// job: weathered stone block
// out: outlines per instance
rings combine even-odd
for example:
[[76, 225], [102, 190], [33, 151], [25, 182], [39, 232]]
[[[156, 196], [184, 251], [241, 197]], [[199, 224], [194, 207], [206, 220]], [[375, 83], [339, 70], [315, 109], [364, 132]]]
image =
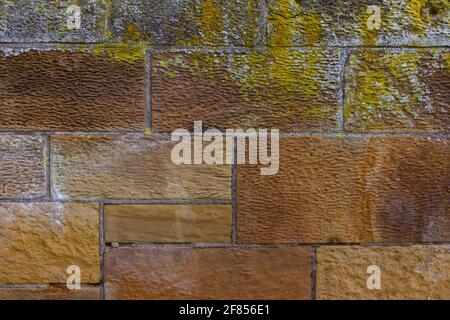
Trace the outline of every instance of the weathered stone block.
[[[110, 0], [81, 0], [77, 1], [67, 0], [52, 1], [44, 0], [22, 0], [18, 1], [2, 1], [0, 4], [0, 42], [96, 42], [108, 39], [108, 31], [107, 20]], [[67, 23], [68, 18], [73, 17], [73, 12], [67, 10], [72, 5], [78, 5], [80, 8], [80, 29], [72, 29], [71, 24]]]
[[265, 33], [265, 24], [263, 6], [263, 0], [237, 0], [233, 1], [223, 0], [193, 0], [133, 1], [127, 0], [125, 1], [113, 1], [111, 20], [114, 36], [127, 40], [138, 40], [147, 41], [151, 44], [214, 45], [241, 45], [252, 46], [262, 41]]
[[146, 115], [146, 92], [145, 49], [137, 45], [126, 45], [107, 46], [99, 45], [92, 47], [73, 50], [66, 49], [32, 50], [3, 48], [0, 52], [0, 114], [0, 131], [123, 131], [144, 130]]
[[154, 131], [169, 132], [178, 128], [192, 129], [194, 121], [202, 120], [204, 127], [224, 129], [242, 127], [276, 128], [286, 131], [336, 131], [339, 105], [339, 55], [337, 50], [319, 50], [275, 48], [264, 51], [256, 50], [227, 52], [221, 51], [189, 50], [173, 51], [153, 51], [152, 56], [152, 115]]
[[44, 138], [36, 136], [0, 135], [0, 199], [15, 198], [37, 198], [47, 196], [47, 185], [45, 157], [46, 151], [46, 144]]
[[226, 199], [231, 199], [231, 165], [177, 165], [172, 162], [171, 153], [177, 142], [171, 142], [169, 137], [162, 136], [152, 137], [124, 136], [120, 137], [106, 136], [56, 136], [51, 138], [51, 151], [52, 179], [53, 195], [59, 199]]
[[212, 243], [231, 242], [232, 205], [211, 204], [209, 205], [198, 205], [188, 204], [184, 205], [164, 204], [126, 204], [124, 205], [106, 205], [104, 209], [105, 217], [105, 241], [111, 243], [163, 243], [167, 242], [172, 243], [176, 242], [183, 243], [195, 243], [208, 242]]
[[274, 176], [262, 176], [258, 165], [239, 165], [237, 171], [237, 240], [242, 243], [343, 243], [447, 241], [450, 237], [450, 198], [448, 193], [450, 185], [450, 138], [393, 137], [361, 137], [287, 137], [280, 139], [280, 171]]
[[449, 93], [450, 81], [449, 64], [450, 52], [446, 49], [406, 49], [374, 50], [355, 50], [348, 56], [345, 77], [345, 129], [352, 131], [448, 131], [450, 127], [450, 115], [449, 111], [450, 99]]
[[99, 221], [98, 204], [90, 203], [79, 204], [69, 203], [26, 203], [22, 204], [8, 203], [0, 203], [0, 254], [2, 258], [0, 266], [0, 284], [17, 284], [66, 283], [68, 277], [67, 268], [72, 265], [80, 266], [81, 283], [98, 283], [100, 274], [99, 233]]
[[[450, 245], [429, 245], [427, 246], [392, 247], [322, 247], [317, 250], [317, 299], [418, 299], [422, 300], [433, 299], [450, 299]], [[367, 285], [368, 279], [372, 274], [376, 277], [376, 271], [367, 272], [368, 266], [378, 266], [380, 273], [380, 289], [369, 289]], [[370, 280], [370, 288], [374, 284]]]
[[[268, 0], [269, 11], [268, 18], [268, 44], [277, 46], [332, 45], [344, 46], [351, 45], [383, 46], [387, 45], [394, 46], [406, 45], [425, 46], [450, 45], [450, 33], [448, 15], [450, 6], [448, 0], [356, 0], [346, 1], [324, 0]], [[376, 14], [378, 9], [380, 14], [378, 23]], [[369, 9], [370, 5], [378, 8]]]
[[255, 248], [251, 249], [221, 248], [196, 249], [190, 248], [152, 248], [140, 249], [124, 248], [108, 250], [105, 256], [105, 298], [110, 299], [311, 299], [311, 248]]

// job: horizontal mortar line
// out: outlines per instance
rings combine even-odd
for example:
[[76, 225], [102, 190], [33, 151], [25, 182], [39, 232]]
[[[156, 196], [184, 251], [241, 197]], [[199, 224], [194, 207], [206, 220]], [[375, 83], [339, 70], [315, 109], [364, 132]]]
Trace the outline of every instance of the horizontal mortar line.
[[[23, 288], [26, 289], [39, 289], [58, 288], [66, 288], [66, 284], [64, 283], [54, 283], [44, 284], [40, 283], [38, 284], [0, 284], [0, 288], [5, 289]], [[86, 283], [85, 284], [81, 283], [81, 288], [100, 288], [100, 284], [98, 283], [94, 284]]]
[[35, 204], [42, 203], [98, 203], [102, 201], [100, 200], [91, 200], [73, 199], [75, 200], [63, 199], [59, 200], [53, 199], [14, 199], [10, 198], [8, 199], [0, 199], [0, 204], [3, 203], [37, 203]]
[[435, 242], [423, 242], [419, 243], [415, 242], [407, 243], [336, 243], [286, 243], [287, 244], [279, 243], [262, 244], [224, 243], [120, 243], [110, 242], [106, 243], [106, 247], [111, 249], [122, 248], [201, 248], [279, 248], [302, 247], [320, 248], [321, 247], [406, 247], [417, 246], [446, 245], [450, 245], [450, 239], [449, 241]]
[[[296, 132], [284, 132], [282, 131], [278, 134], [282, 137], [297, 136], [328, 136], [332, 137], [337, 136], [353, 136], [357, 137], [362, 136], [373, 137], [396, 136], [422, 136], [426, 137], [441, 136], [450, 136], [450, 131], [425, 131], [385, 132], [362, 132], [340, 131]], [[171, 133], [167, 132], [153, 132], [150, 136], [140, 131], [138, 132], [0, 132], [0, 136], [5, 136], [9, 135], [14, 136], [48, 136], [53, 137], [57, 136], [84, 137], [94, 136], [103, 137], [153, 137], [170, 138]], [[203, 132], [200, 134], [190, 131], [190, 134], [177, 134], [177, 136], [212, 136], [212, 134]], [[269, 133], [273, 129], [278, 129], [276, 128], [267, 128]], [[265, 128], [255, 128], [255, 130], [260, 129], [267, 129]], [[235, 130], [238, 128], [230, 128], [229, 129]], [[225, 134], [226, 129], [221, 132]]]
[[200, 204], [198, 205], [207, 204], [231, 204], [231, 200], [200, 199], [194, 200], [184, 199], [182, 200], [103, 200], [104, 205], [125, 204]]
[[87, 131], [29, 131], [0, 131], [0, 135], [16, 135], [33, 136], [37, 135], [58, 136], [72, 136], [70, 135], [79, 136], [86, 136], [90, 135], [95, 136], [134, 136], [139, 135], [146, 136], [144, 129], [140, 131], [91, 131], [93, 132]]
[[3, 203], [103, 203], [104, 205], [125, 204], [197, 204], [201, 205], [212, 204], [231, 204], [231, 200], [223, 199], [179, 199], [175, 200], [159, 199], [139, 199], [135, 200], [131, 199], [0, 199], [0, 204]]
[[[289, 49], [348, 49], [416, 49], [439, 48], [450, 48], [450, 44], [437, 44], [415, 45], [402, 44], [396, 45], [354, 45], [337, 44], [323, 45], [299, 45], [275, 46], [268, 44], [256, 44], [252, 46], [234, 45], [230, 45], [222, 44], [218, 45], [210, 44], [188, 46], [190, 45], [164, 44], [144, 44], [143, 48], [155, 50], [161, 49], [162, 50], [206, 50], [210, 49], [215, 50], [247, 50], [251, 49], [255, 50], [274, 49], [278, 48]], [[71, 48], [76, 49], [77, 46], [84, 45], [88, 47], [94, 47], [100, 45], [107, 47], [110, 46], [116, 46], [122, 44], [129, 45], [123, 41], [102, 41], [100, 42], [0, 42], [0, 48], [29, 48], [34, 49], [47, 48], [52, 49]], [[134, 42], [130, 44], [139, 44], [139, 42]]]

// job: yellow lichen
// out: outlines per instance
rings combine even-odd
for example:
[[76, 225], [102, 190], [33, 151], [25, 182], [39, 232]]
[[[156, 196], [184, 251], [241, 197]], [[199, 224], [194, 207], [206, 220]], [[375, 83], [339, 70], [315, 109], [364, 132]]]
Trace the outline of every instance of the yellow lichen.
[[107, 43], [94, 45], [92, 52], [94, 55], [103, 56], [107, 56], [111, 59], [122, 62], [125, 62], [131, 64], [142, 62], [145, 58], [148, 42], [143, 41], [135, 42], [129, 41], [118, 43]]
[[429, 13], [427, 14], [427, 10], [424, 10], [428, 4], [429, 0], [406, 0], [406, 8], [405, 10], [408, 16], [411, 21], [412, 29], [411, 31], [415, 33], [421, 34], [425, 32], [426, 25], [430, 23], [430, 18]]
[[270, 14], [268, 19], [273, 30], [271, 31], [269, 41], [272, 46], [291, 46], [295, 44], [296, 40], [300, 37], [303, 44], [308, 45], [316, 45], [322, 43], [323, 36], [322, 33], [321, 20], [319, 14], [313, 10], [307, 11], [303, 9], [298, 1], [290, 0], [281, 0], [272, 4], [270, 8]]

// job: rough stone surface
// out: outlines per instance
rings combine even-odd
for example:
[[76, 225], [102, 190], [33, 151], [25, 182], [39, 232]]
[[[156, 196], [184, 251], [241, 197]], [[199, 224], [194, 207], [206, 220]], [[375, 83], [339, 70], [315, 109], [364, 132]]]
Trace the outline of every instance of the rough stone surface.
[[[450, 6], [448, 0], [355, 0], [345, 1], [323, 0], [268, 0], [268, 44], [276, 46], [331, 45], [366, 45], [370, 46], [377, 45], [383, 46], [388, 45], [394, 46], [407, 45], [421, 46], [450, 45], [450, 33], [448, 15]], [[367, 10], [370, 5], [379, 6], [381, 19], [379, 28], [369, 28], [368, 22], [373, 14]]]
[[[108, 5], [109, 0], [82, 0], [78, 1], [66, 0], [51, 1], [45, 0], [21, 0], [19, 1], [2, 1], [0, 4], [0, 42], [94, 42], [108, 39], [107, 23]], [[81, 29], [69, 29], [67, 20], [70, 16], [67, 14], [67, 10], [71, 4], [79, 4], [81, 11]]]
[[261, 176], [258, 166], [240, 165], [237, 170], [237, 214], [238, 242], [251, 243], [319, 243], [394, 242], [447, 241], [450, 237], [450, 199], [449, 195], [450, 151], [449, 138], [393, 137], [354, 138], [310, 137], [287, 137], [280, 140], [280, 168], [277, 175]]
[[100, 300], [100, 287], [82, 287], [78, 290], [69, 290], [65, 287], [49, 286], [47, 287], [30, 287], [8, 288], [0, 288], [0, 300]]
[[118, 131], [145, 130], [146, 94], [145, 65], [144, 67], [145, 50], [137, 46], [120, 45], [108, 47], [98, 45], [93, 47], [74, 50], [57, 49], [40, 51], [36, 50], [3, 48], [0, 52], [0, 114], [0, 130], [6, 131]]
[[37, 136], [0, 135], [0, 199], [13, 198], [39, 198], [47, 195], [47, 184], [45, 163], [44, 159], [46, 151], [45, 148], [45, 139]]
[[125, 205], [108, 205], [104, 207], [105, 219], [105, 241], [111, 243], [162, 243], [166, 242], [193, 243], [209, 242], [212, 243], [231, 242], [232, 205], [223, 205], [217, 204], [205, 205], [141, 204], [127, 204]]
[[161, 136], [148, 137], [126, 136], [119, 137], [105, 136], [56, 136], [51, 138], [51, 151], [52, 179], [53, 195], [60, 199], [231, 199], [231, 169], [229, 165], [175, 165], [171, 159], [171, 152], [176, 142], [171, 142], [169, 137]]
[[202, 120], [204, 126], [222, 129], [241, 127], [277, 128], [287, 131], [331, 131], [336, 130], [339, 99], [339, 55], [337, 50], [318, 50], [274, 48], [266, 51], [251, 50], [242, 52], [234, 51], [230, 52], [197, 50], [181, 51], [156, 51], [152, 53], [152, 114], [154, 131], [169, 132], [178, 128], [191, 129], [194, 121]]
[[449, 63], [450, 52], [445, 49], [421, 49], [411, 50], [358, 50], [351, 53], [348, 59], [346, 70], [345, 107], [345, 129], [353, 131], [361, 131], [365, 130], [376, 131], [448, 131], [450, 127], [449, 105], [450, 101], [449, 91], [450, 83]]
[[105, 256], [105, 295], [107, 299], [311, 299], [311, 248], [255, 248], [251, 249], [221, 248], [195, 249], [191, 248], [122, 248], [109, 250]]
[[0, 284], [13, 284], [66, 283], [68, 275], [66, 271], [69, 266], [77, 265], [81, 268], [81, 283], [98, 283], [100, 271], [99, 242], [99, 223], [98, 204], [88, 203], [83, 204], [41, 203], [28, 203], [24, 204], [0, 203]]
[[147, 41], [152, 44], [229, 45], [247, 45], [251, 46], [263, 40], [265, 27], [262, 0], [236, 0], [232, 1], [222, 0], [191, 0], [135, 1], [127, 0], [125, 1], [113, 1], [111, 21], [114, 36], [127, 40], [140, 40]]
[[[446, 245], [436, 246], [430, 245], [428, 246], [393, 247], [320, 247], [317, 252], [317, 293], [318, 299], [441, 299], [450, 299], [450, 246]], [[367, 280], [373, 273], [367, 273], [367, 268], [373, 265], [379, 266], [381, 273], [381, 289], [367, 289]]]

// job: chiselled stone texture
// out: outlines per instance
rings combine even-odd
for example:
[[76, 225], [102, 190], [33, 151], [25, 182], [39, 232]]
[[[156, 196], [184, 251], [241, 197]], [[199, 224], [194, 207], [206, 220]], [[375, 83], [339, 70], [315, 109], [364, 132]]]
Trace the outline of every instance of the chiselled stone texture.
[[46, 287], [29, 287], [7, 288], [0, 288], [0, 300], [100, 300], [100, 287], [81, 287], [81, 289], [71, 290], [64, 287], [52, 286], [48, 286]]
[[74, 50], [53, 49], [45, 51], [3, 48], [0, 52], [0, 130], [7, 131], [121, 131], [144, 130], [146, 109], [145, 50], [136, 46], [120, 45], [109, 47], [97, 45], [93, 47]]
[[177, 128], [192, 129], [194, 121], [202, 120], [204, 127], [224, 129], [242, 127], [278, 128], [287, 131], [331, 131], [336, 130], [339, 99], [339, 55], [337, 50], [318, 50], [274, 48], [268, 50], [224, 51], [187, 50], [171, 51], [153, 51], [152, 56], [152, 114], [154, 131], [169, 132]]
[[[390, 247], [320, 247], [317, 252], [317, 299], [443, 299], [450, 299], [450, 245], [429, 245], [427, 246]], [[367, 285], [368, 279], [374, 272], [368, 273], [368, 266], [378, 266], [380, 269], [381, 289], [368, 289]]]
[[100, 271], [99, 242], [99, 223], [98, 204], [87, 203], [83, 204], [61, 203], [26, 203], [22, 204], [0, 203], [0, 284], [13, 284], [66, 283], [68, 276], [66, 272], [69, 266], [76, 265], [80, 267], [82, 283], [98, 283]]
[[47, 195], [47, 185], [45, 161], [44, 159], [46, 151], [44, 138], [36, 136], [0, 135], [0, 199], [13, 198], [39, 198]]
[[[366, 45], [370, 46], [377, 45], [382, 46], [386, 45], [399, 46], [404, 45], [419, 46], [450, 45], [450, 33], [448, 15], [450, 6], [448, 0], [352, 0], [348, 1], [322, 0], [268, 0], [268, 44], [275, 46], [333, 45]], [[377, 6], [380, 10], [380, 23], [378, 28], [375, 24], [374, 15], [376, 11], [368, 11], [369, 6]]]
[[262, 41], [265, 34], [265, 24], [263, 6], [263, 0], [236, 0], [232, 1], [224, 0], [162, 0], [137, 1], [127, 0], [125, 1], [113, 1], [111, 20], [114, 36], [127, 40], [138, 40], [147, 41], [151, 44], [214, 45], [239, 45], [252, 46]]
[[[95, 42], [107, 39], [108, 35], [107, 25], [108, 5], [109, 0], [82, 0], [78, 1], [66, 0], [22, 0], [16, 1], [0, 1], [0, 42]], [[69, 6], [74, 4], [80, 5], [81, 13], [80, 29], [69, 29], [70, 25], [67, 24], [68, 18], [73, 17], [73, 13], [68, 10]]]
[[311, 299], [311, 248], [254, 248], [250, 249], [232, 248], [205, 248], [201, 249], [187, 248], [122, 248], [109, 250], [105, 256], [105, 298], [110, 299]]
[[162, 243], [166, 242], [171, 243], [195, 243], [208, 242], [212, 243], [231, 242], [232, 207], [229, 205], [213, 204], [209, 205], [198, 205], [188, 204], [184, 205], [166, 204], [126, 204], [124, 205], [106, 205], [104, 209], [105, 218], [105, 241], [111, 243]]
[[237, 176], [237, 213], [238, 243], [319, 243], [396, 242], [447, 241], [450, 237], [450, 199], [449, 195], [450, 179], [450, 138], [412, 137], [308, 137], [281, 137], [280, 144], [280, 166], [278, 174], [271, 176], [262, 176], [257, 165], [239, 165]]
[[51, 158], [53, 195], [60, 199], [231, 199], [231, 169], [229, 165], [175, 165], [171, 159], [171, 151], [177, 142], [171, 142], [168, 136], [141, 137], [135, 136], [56, 136], [51, 139]]
[[409, 49], [373, 50], [354, 50], [347, 59], [345, 90], [345, 129], [354, 131], [450, 131], [450, 97], [449, 93], [450, 83], [450, 51], [446, 49]]

